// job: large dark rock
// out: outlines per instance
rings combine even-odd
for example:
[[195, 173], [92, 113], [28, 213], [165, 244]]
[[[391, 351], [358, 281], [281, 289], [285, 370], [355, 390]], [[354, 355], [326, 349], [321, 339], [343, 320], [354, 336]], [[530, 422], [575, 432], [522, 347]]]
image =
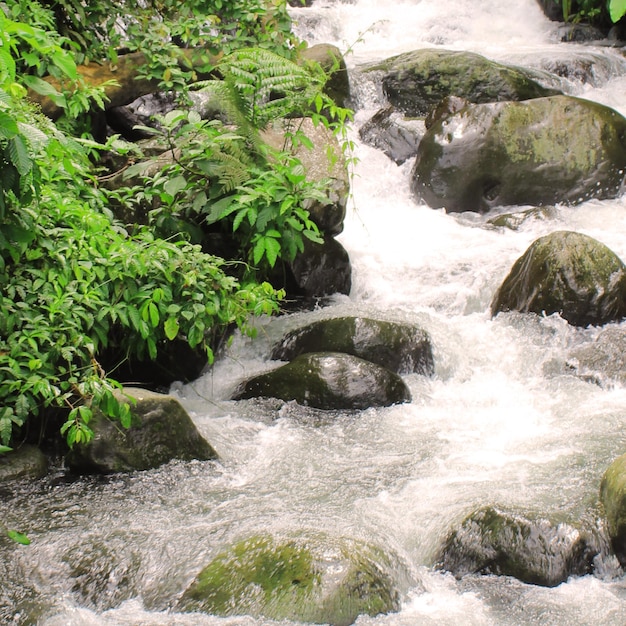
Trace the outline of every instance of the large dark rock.
[[137, 388], [125, 388], [124, 393], [136, 402], [131, 402], [132, 426], [126, 430], [97, 411], [89, 424], [95, 435], [89, 444], [76, 444], [67, 455], [66, 462], [72, 470], [83, 473], [109, 473], [151, 469], [175, 459], [186, 460], [208, 460], [216, 458], [217, 454], [211, 446], [200, 434], [185, 410], [175, 397]]
[[491, 305], [492, 315], [505, 311], [530, 312], [549, 315], [557, 312], [571, 324], [576, 326], [601, 325], [626, 318], [626, 268], [620, 259], [605, 245], [584, 234], [568, 231], [556, 231], [535, 241], [515, 263], [495, 295]]
[[40, 478], [46, 475], [48, 470], [48, 462], [46, 457], [40, 449], [35, 446], [29, 445], [24, 445], [8, 453], [0, 454], [0, 484], [14, 480], [35, 479]]
[[621, 193], [626, 165], [626, 119], [614, 110], [600, 104], [567, 96], [557, 96], [527, 101], [472, 105], [439, 120], [430, 127], [420, 142], [411, 182], [413, 194], [433, 208], [444, 208], [449, 211], [488, 211], [492, 206], [515, 205], [576, 204], [591, 198], [612, 198]]
[[438, 563], [438, 567], [459, 577], [474, 573], [512, 576], [526, 583], [552, 587], [564, 582], [571, 576], [583, 575], [591, 572], [592, 560], [596, 553], [593, 543], [579, 530], [566, 523], [555, 524], [545, 519], [532, 520], [492, 507], [485, 507], [471, 514], [450, 534], [442, 550]]
[[424, 330], [408, 324], [358, 317], [343, 317], [318, 321], [288, 333], [274, 349], [272, 353], [272, 359], [291, 360], [303, 353], [326, 351], [347, 353], [377, 364], [397, 373], [416, 373], [430, 375], [434, 374], [434, 364], [430, 337]]
[[400, 588], [397, 571], [400, 565], [377, 548], [351, 539], [334, 539], [328, 536], [314, 534], [285, 539], [262, 535], [243, 540], [220, 553], [203, 569], [181, 598], [176, 609], [180, 611], [199, 611], [219, 616], [247, 615], [275, 620], [285, 620], [346, 626], [353, 624], [359, 615], [375, 615], [397, 611], [400, 606]]
[[352, 284], [352, 269], [349, 256], [344, 247], [333, 237], [325, 236], [323, 243], [318, 244], [305, 239], [303, 252], [298, 254], [294, 260], [289, 266], [295, 285], [291, 294], [310, 300], [321, 298], [337, 294], [349, 295]]
[[538, 77], [547, 78], [540, 73], [521, 68], [503, 65], [471, 52], [442, 50], [428, 48], [401, 54], [369, 67], [367, 71], [383, 71], [382, 86], [389, 103], [411, 116], [424, 116], [446, 96], [458, 96], [475, 103], [524, 100], [557, 94], [556, 90], [542, 86], [538, 81]]
[[324, 352], [301, 354], [291, 362], [272, 371], [254, 377], [244, 383], [234, 395], [232, 399], [245, 399], [257, 397], [272, 397], [287, 401], [294, 400], [301, 404], [324, 410], [349, 410], [391, 405], [411, 401], [411, 395], [409, 390], [400, 376], [382, 367], [354, 356], [342, 353]]
[[609, 537], [616, 555], [622, 566], [626, 567], [626, 453], [613, 461], [602, 477], [600, 489], [600, 499], [604, 509]]

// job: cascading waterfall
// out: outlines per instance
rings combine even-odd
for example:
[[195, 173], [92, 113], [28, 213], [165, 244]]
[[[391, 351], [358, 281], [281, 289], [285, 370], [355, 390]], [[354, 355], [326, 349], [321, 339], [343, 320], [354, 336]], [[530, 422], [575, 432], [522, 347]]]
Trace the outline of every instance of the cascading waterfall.
[[[576, 230], [597, 238], [626, 260], [626, 199], [586, 202], [578, 207], [557, 207], [552, 218], [528, 221], [517, 231], [488, 228], [485, 215], [452, 215], [417, 204], [408, 191], [409, 162], [398, 167], [382, 153], [359, 142], [357, 130], [378, 108], [377, 94], [366, 85], [354, 83], [356, 118], [352, 131], [359, 160], [353, 180], [354, 202], [339, 240], [349, 252], [353, 268], [352, 295], [334, 298], [328, 307], [260, 322], [257, 340], [238, 338], [212, 371], [193, 384], [172, 388], [221, 457], [219, 462], [171, 463], [157, 470], [99, 480], [87, 478], [68, 482], [60, 474], [34, 486], [19, 486], [3, 492], [3, 520], [28, 532], [33, 544], [27, 548], [3, 545], [0, 555], [0, 618], [9, 624], [55, 626], [189, 626], [194, 625], [269, 626], [273, 621], [167, 612], [202, 567], [226, 544], [262, 531], [317, 530], [364, 539], [399, 554], [413, 578], [399, 613], [359, 618], [359, 626], [588, 624], [623, 625], [626, 621], [626, 584], [611, 558], [598, 563], [596, 574], [572, 579], [554, 588], [527, 585], [507, 577], [469, 576], [460, 580], [433, 568], [433, 559], [450, 529], [475, 508], [489, 504], [571, 522], [593, 518], [601, 476], [612, 460], [626, 450], [626, 390], [618, 384], [603, 387], [567, 374], [562, 365], [569, 350], [592, 343], [600, 329], [576, 329], [559, 318], [507, 314], [490, 319], [489, 301], [513, 263], [536, 238], [555, 230]], [[582, 55], [598, 59], [592, 82], [562, 81], [567, 92], [607, 104], [626, 114], [623, 92], [626, 64], [618, 49], [561, 43], [534, 0], [318, 0], [313, 7], [292, 9], [299, 34], [311, 42], [334, 43], [347, 52], [346, 59], [356, 81], [358, 64], [409, 50], [434, 46], [475, 51], [493, 59], [538, 68]], [[414, 400], [410, 404], [325, 418], [293, 403], [228, 400], [240, 380], [273, 367], [268, 358], [273, 344], [289, 330], [315, 319], [351, 313], [418, 324], [432, 336], [436, 366], [435, 377], [406, 376]]]

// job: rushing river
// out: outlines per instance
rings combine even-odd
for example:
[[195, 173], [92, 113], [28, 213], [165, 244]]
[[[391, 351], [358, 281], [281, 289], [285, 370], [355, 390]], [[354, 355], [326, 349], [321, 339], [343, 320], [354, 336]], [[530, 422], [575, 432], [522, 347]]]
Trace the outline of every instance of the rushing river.
[[[356, 118], [352, 132], [359, 162], [354, 173], [353, 200], [340, 241], [349, 252], [353, 268], [352, 294], [334, 298], [328, 307], [260, 322], [257, 340], [238, 339], [211, 372], [193, 384], [172, 388], [221, 457], [219, 462], [172, 463], [157, 470], [103, 479], [67, 480], [60, 471], [36, 485], [3, 490], [1, 520], [28, 533], [31, 546], [0, 544], [0, 623], [52, 626], [268, 626], [271, 621], [172, 613], [167, 610], [211, 557], [231, 542], [262, 531], [317, 530], [364, 539], [396, 553], [407, 564], [414, 582], [397, 614], [358, 618], [358, 626], [475, 625], [620, 625], [626, 624], [626, 580], [610, 559], [592, 576], [572, 579], [553, 589], [523, 584], [511, 578], [470, 576], [460, 580], [432, 568], [434, 556], [452, 526], [477, 507], [488, 504], [576, 523], [594, 514], [602, 474], [615, 457], [626, 451], [626, 389], [616, 384], [602, 387], [565, 373], [561, 365], [570, 349], [593, 342], [599, 329], [575, 329], [559, 318], [506, 314], [490, 319], [489, 301], [511, 266], [534, 239], [555, 230], [571, 229], [596, 237], [626, 260], [626, 198], [557, 208], [551, 218], [530, 220], [518, 231], [488, 228], [485, 215], [447, 213], [417, 204], [408, 191], [409, 162], [399, 167], [381, 153], [358, 142], [357, 130], [380, 106], [375, 88], [354, 83]], [[311, 42], [335, 43], [345, 51], [349, 67], [417, 48], [434, 46], [475, 51], [496, 60], [542, 68], [557, 60], [585, 57], [597, 62], [592, 81], [561, 83], [566, 92], [610, 105], [626, 115], [626, 64], [619, 49], [559, 43], [555, 28], [532, 0], [317, 0], [312, 7], [292, 10], [299, 34]], [[268, 360], [272, 345], [289, 329], [316, 319], [343, 314], [357, 314], [416, 323], [431, 334], [436, 364], [435, 377], [407, 376], [413, 403], [325, 419], [292, 403], [227, 400], [240, 380], [273, 366]]]

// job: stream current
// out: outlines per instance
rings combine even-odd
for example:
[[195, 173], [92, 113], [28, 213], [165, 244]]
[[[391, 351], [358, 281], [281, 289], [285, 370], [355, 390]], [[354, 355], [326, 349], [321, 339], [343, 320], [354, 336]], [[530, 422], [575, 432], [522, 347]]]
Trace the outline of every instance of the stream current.
[[[407, 565], [414, 581], [398, 613], [357, 619], [358, 626], [475, 625], [620, 625], [626, 624], [626, 578], [609, 558], [593, 575], [572, 579], [552, 589], [528, 585], [507, 577], [471, 576], [458, 580], [433, 568], [433, 559], [451, 528], [476, 508], [489, 504], [577, 524], [594, 514], [601, 476], [614, 458], [626, 451], [626, 389], [618, 384], [599, 386], [566, 373], [561, 365], [571, 349], [593, 342], [600, 329], [575, 329], [557, 316], [503, 314], [492, 320], [488, 309], [494, 293], [514, 262], [536, 238], [556, 230], [575, 230], [596, 237], [626, 260], [626, 197], [557, 208], [549, 218], [526, 221], [519, 230], [490, 228], [479, 214], [450, 214], [418, 204], [409, 194], [410, 161], [400, 166], [358, 140], [357, 128], [381, 106], [377, 90], [353, 74], [356, 118], [351, 131], [359, 160], [353, 182], [353, 199], [340, 240], [349, 253], [353, 269], [353, 291], [314, 311], [260, 321], [257, 340], [238, 338], [213, 370], [192, 384], [171, 388], [221, 457], [218, 462], [171, 463], [157, 470], [121, 476], [67, 480], [60, 471], [40, 483], [7, 489], [0, 493], [1, 520], [29, 534], [31, 546], [1, 545], [0, 623], [13, 625], [80, 626], [271, 626], [271, 620], [174, 613], [168, 609], [208, 561], [231, 542], [264, 531], [318, 530], [360, 538], [396, 553]], [[560, 80], [565, 92], [607, 104], [626, 116], [626, 63], [619, 49], [561, 42], [534, 0], [317, 0], [313, 7], [293, 9], [299, 35], [312, 43], [334, 43], [344, 50], [349, 68], [423, 46], [470, 50], [499, 61], [543, 69], [557, 60], [592, 59], [594, 68], [588, 81]], [[416, 323], [431, 334], [436, 366], [435, 377], [405, 376], [414, 400], [409, 404], [326, 417], [290, 402], [228, 400], [233, 389], [245, 378], [279, 365], [268, 360], [272, 347], [288, 330], [320, 318], [352, 314]]]

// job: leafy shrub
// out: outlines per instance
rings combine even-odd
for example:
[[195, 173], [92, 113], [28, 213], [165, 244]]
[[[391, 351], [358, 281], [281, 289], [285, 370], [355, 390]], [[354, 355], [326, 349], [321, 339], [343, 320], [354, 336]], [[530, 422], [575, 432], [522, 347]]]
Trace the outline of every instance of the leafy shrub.
[[[120, 336], [129, 358], [155, 358], [164, 342], [181, 338], [193, 348], [202, 347], [211, 361], [214, 330], [237, 324], [244, 332], [253, 332], [248, 325], [249, 316], [276, 312], [281, 294], [266, 284], [243, 285], [224, 271], [225, 261], [203, 253], [198, 247], [184, 241], [172, 242], [157, 238], [144, 228], [130, 236], [107, 210], [105, 194], [98, 188], [86, 147], [65, 135], [49, 120], [38, 114], [24, 99], [24, 90], [19, 88], [13, 56], [0, 47], [2, 58], [0, 80], [0, 157], [3, 162], [0, 201], [0, 443], [6, 448], [29, 419], [52, 407], [64, 408], [67, 418], [61, 429], [70, 445], [90, 439], [89, 421], [95, 406], [127, 426], [130, 422], [129, 404], [118, 401], [114, 392], [120, 385], [103, 371], [98, 361], [99, 352]], [[30, 27], [4, 19], [3, 37], [15, 54], [10, 33], [30, 33]], [[49, 41], [51, 53], [61, 55], [54, 38]], [[68, 76], [77, 70], [70, 59], [65, 69]]]

